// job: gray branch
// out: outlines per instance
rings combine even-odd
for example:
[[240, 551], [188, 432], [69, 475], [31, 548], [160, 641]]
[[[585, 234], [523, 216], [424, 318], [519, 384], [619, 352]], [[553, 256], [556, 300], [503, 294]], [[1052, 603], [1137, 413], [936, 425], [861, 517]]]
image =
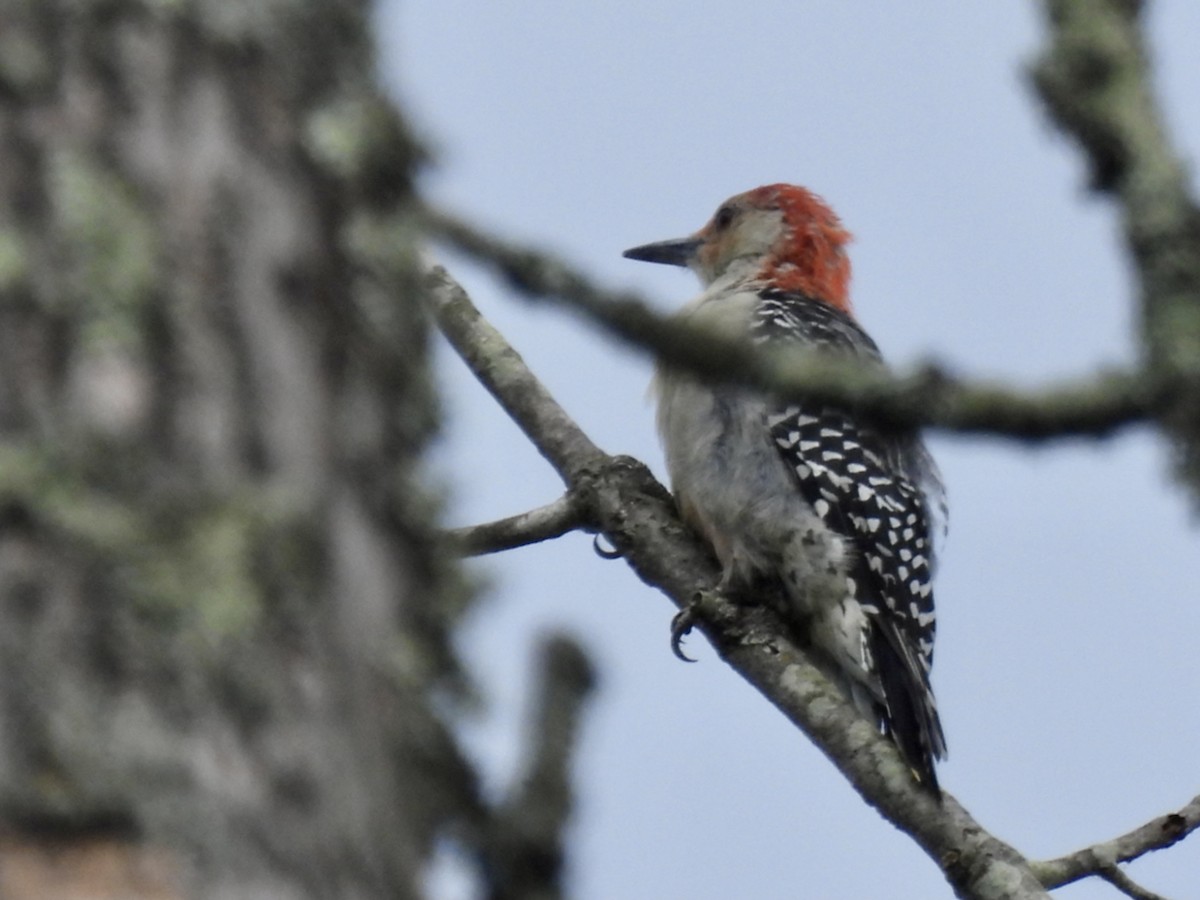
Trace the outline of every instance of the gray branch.
[[521, 357], [476, 309], [463, 289], [442, 267], [434, 267], [426, 278], [430, 305], [441, 330], [478, 379], [569, 486], [583, 469], [601, 465], [607, 457], [578, 427], [546, 389], [529, 371]]
[[1143, 888], [1121, 870], [1114, 866], [1097, 872], [1097, 876], [1111, 884], [1120, 891], [1134, 900], [1167, 900], [1167, 898]]
[[1186, 384], [1162, 417], [1180, 446], [1180, 471], [1200, 496], [1200, 211], [1190, 191], [1188, 174], [1167, 136], [1160, 107], [1154, 94], [1140, 19], [1143, 4], [1132, 0], [1044, 0], [1051, 42], [1031, 69], [1032, 81], [1056, 124], [1079, 143], [1090, 165], [1092, 187], [1115, 198], [1140, 289], [1143, 342], [1148, 366]]
[[572, 638], [555, 634], [540, 642], [537, 695], [527, 731], [524, 770], [494, 819], [488, 848], [491, 900], [553, 900], [562, 896], [563, 836], [573, 805], [570, 775], [584, 705], [596, 686], [595, 670], [583, 650]]
[[894, 428], [931, 427], [953, 432], [990, 434], [1033, 442], [1065, 437], [1109, 435], [1127, 425], [1152, 418], [1176, 394], [1177, 387], [1169, 378], [1140, 371], [1096, 374], [1077, 383], [1021, 392], [995, 384], [971, 383], [954, 378], [930, 364], [907, 376], [895, 377], [882, 372], [865, 371], [843, 360], [786, 353], [764, 355], [761, 347], [656, 313], [636, 294], [606, 292], [581, 273], [547, 254], [508, 242], [444, 213], [427, 213], [429, 227], [453, 245], [494, 267], [512, 286], [531, 297], [555, 300], [583, 313], [614, 336], [669, 363], [708, 378], [755, 385], [787, 398], [817, 400], [851, 407], [882, 426]]
[[643, 581], [663, 592], [679, 607], [695, 610], [699, 627], [725, 661], [813, 740], [865, 799], [895, 825], [910, 835], [937, 863], [960, 897], [978, 900], [1015, 900], [1048, 896], [1019, 852], [988, 833], [948, 794], [939, 803], [917, 785], [893, 746], [848, 704], [823, 674], [789, 641], [781, 623], [768, 609], [733, 604], [713, 589], [720, 573], [708, 552], [679, 520], [670, 495], [640, 462], [626, 457], [612, 457], [600, 451], [565, 414], [494, 328], [485, 321], [460, 287], [440, 268], [429, 275], [434, 315], [455, 349], [557, 470], [583, 507]]
[[498, 552], [549, 540], [576, 530], [594, 531], [594, 527], [572, 494], [568, 493], [551, 503], [524, 513], [487, 523], [450, 530], [446, 536], [465, 557]]
[[1151, 852], [1167, 848], [1182, 840], [1200, 827], [1200, 794], [1179, 810], [1159, 817], [1142, 826], [1112, 840], [1087, 847], [1055, 860], [1036, 862], [1031, 865], [1034, 872], [1046, 887], [1053, 889], [1093, 875], [1103, 876], [1106, 871], [1113, 870], [1117, 864], [1129, 862]]

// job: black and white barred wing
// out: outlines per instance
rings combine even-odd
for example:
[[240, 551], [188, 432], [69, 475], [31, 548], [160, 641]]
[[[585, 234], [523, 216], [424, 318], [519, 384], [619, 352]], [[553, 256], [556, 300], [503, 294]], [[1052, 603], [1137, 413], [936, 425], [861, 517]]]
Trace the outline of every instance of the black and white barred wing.
[[[868, 614], [874, 632], [865, 642], [887, 703], [887, 724], [911, 760], [944, 756], [945, 745], [929, 681], [935, 630], [932, 586], [934, 551], [930, 526], [944, 508], [935, 467], [915, 436], [886, 435], [842, 409], [820, 404], [786, 404], [768, 405], [767, 426], [778, 451], [794, 473], [802, 496], [829, 527], [851, 539], [859, 555], [859, 565], [849, 580], [848, 592]], [[858, 359], [867, 365], [882, 365], [877, 347], [848, 316], [826, 304], [793, 295], [764, 293], [754, 335], [760, 340], [789, 342]]]

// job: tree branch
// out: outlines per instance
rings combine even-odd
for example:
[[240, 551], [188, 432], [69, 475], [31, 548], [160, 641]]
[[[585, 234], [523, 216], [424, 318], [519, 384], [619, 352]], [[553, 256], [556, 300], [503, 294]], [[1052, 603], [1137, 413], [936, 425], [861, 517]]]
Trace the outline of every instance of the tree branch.
[[1116, 198], [1141, 290], [1142, 331], [1148, 366], [1184, 380], [1192, 389], [1179, 393], [1163, 419], [1170, 425], [1182, 449], [1180, 469], [1200, 495], [1200, 211], [1189, 189], [1189, 176], [1169, 140], [1153, 89], [1140, 21], [1143, 4], [1132, 0], [1044, 0], [1051, 41], [1030, 71], [1034, 85], [1056, 124], [1078, 141], [1090, 162], [1092, 187]]
[[670, 496], [642, 464], [627, 457], [610, 457], [596, 449], [521, 363], [520, 358], [482, 318], [460, 287], [441, 269], [429, 277], [436, 294], [434, 311], [440, 325], [464, 359], [555, 467], [583, 506], [642, 580], [666, 594], [680, 608], [696, 608], [698, 625], [724, 660], [773, 704], [824, 752], [868, 803], [913, 838], [935, 860], [960, 897], [976, 900], [1013, 900], [1048, 896], [1019, 853], [987, 832], [947, 793], [939, 802], [918, 786], [894, 747], [844, 699], [822, 672], [789, 641], [786, 630], [769, 608], [734, 604], [712, 589], [720, 574], [707, 550], [678, 519]]
[[1166, 898], [1156, 893], [1144, 889], [1121, 870], [1114, 866], [1097, 872], [1097, 876], [1111, 884], [1123, 893], [1135, 900], [1166, 900]]
[[526, 733], [525, 769], [493, 820], [487, 855], [491, 900], [550, 900], [562, 896], [563, 836], [573, 804], [570, 774], [584, 704], [595, 687], [595, 670], [578, 642], [561, 634], [544, 639], [539, 649], [539, 668], [537, 697]]
[[526, 247], [513, 245], [442, 212], [428, 213], [429, 227], [455, 246], [495, 267], [515, 288], [532, 297], [556, 299], [585, 314], [621, 340], [704, 377], [754, 385], [787, 398], [816, 400], [847, 406], [880, 425], [893, 428], [933, 427], [952, 432], [989, 434], [1033, 442], [1080, 435], [1105, 436], [1127, 425], [1150, 418], [1174, 392], [1165, 379], [1141, 372], [1103, 373], [1081, 382], [1022, 393], [993, 384], [961, 382], [934, 366], [925, 366], [908, 376], [896, 377], [877, 371], [867, 371], [841, 359], [783, 353], [764, 355], [762, 348], [655, 312], [634, 294], [606, 292], [559, 260]]
[[575, 530], [595, 531], [594, 524], [587, 519], [584, 511], [570, 492], [551, 503], [523, 513], [495, 521], [451, 530], [446, 535], [464, 556], [483, 555], [516, 548], [556, 538]]
[[459, 284], [441, 266], [431, 269], [426, 280], [430, 307], [443, 333], [479, 380], [568, 485], [581, 469], [601, 465], [607, 457], [578, 427], [538, 380], [529, 371], [520, 356], [480, 314]]
[[1142, 826], [1112, 840], [1087, 847], [1060, 858], [1032, 863], [1031, 867], [1043, 885], [1051, 889], [1094, 875], [1099, 875], [1118, 864], [1132, 861], [1147, 853], [1167, 848], [1180, 841], [1200, 827], [1200, 794], [1179, 810], [1159, 817]]

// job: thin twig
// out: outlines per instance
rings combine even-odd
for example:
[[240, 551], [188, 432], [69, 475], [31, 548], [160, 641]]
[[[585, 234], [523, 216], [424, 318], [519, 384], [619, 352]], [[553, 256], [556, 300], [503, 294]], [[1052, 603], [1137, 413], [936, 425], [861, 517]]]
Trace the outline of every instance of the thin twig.
[[512, 549], [556, 538], [575, 530], [595, 530], [572, 494], [568, 493], [551, 503], [523, 513], [495, 521], [451, 530], [446, 535], [464, 556], [483, 555]]
[[1096, 875], [1117, 864], [1132, 861], [1147, 853], [1167, 848], [1182, 840], [1200, 827], [1200, 794], [1179, 810], [1159, 817], [1114, 839], [1087, 847], [1056, 859], [1031, 863], [1031, 867], [1042, 883], [1048, 888], [1053, 889], [1089, 876]]
[[1143, 888], [1131, 879], [1127, 874], [1115, 866], [1114, 866], [1100, 870], [1096, 873], [1098, 877], [1110, 883], [1120, 891], [1135, 900], [1167, 900], [1167, 898]]

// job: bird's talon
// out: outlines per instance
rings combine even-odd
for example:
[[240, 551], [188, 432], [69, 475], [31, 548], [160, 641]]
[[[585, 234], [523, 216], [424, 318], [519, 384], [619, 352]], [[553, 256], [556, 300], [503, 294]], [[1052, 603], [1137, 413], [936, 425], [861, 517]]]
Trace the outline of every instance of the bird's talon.
[[694, 606], [690, 604], [678, 611], [671, 621], [671, 648], [674, 655], [683, 662], [697, 662], [694, 658], [688, 656], [682, 649], [681, 644], [684, 637], [691, 632], [696, 620]]
[[593, 539], [593, 549], [596, 554], [603, 559], [610, 560], [621, 558], [624, 554], [620, 549], [614, 546], [605, 547], [601, 542], [605, 535], [597, 533]]

